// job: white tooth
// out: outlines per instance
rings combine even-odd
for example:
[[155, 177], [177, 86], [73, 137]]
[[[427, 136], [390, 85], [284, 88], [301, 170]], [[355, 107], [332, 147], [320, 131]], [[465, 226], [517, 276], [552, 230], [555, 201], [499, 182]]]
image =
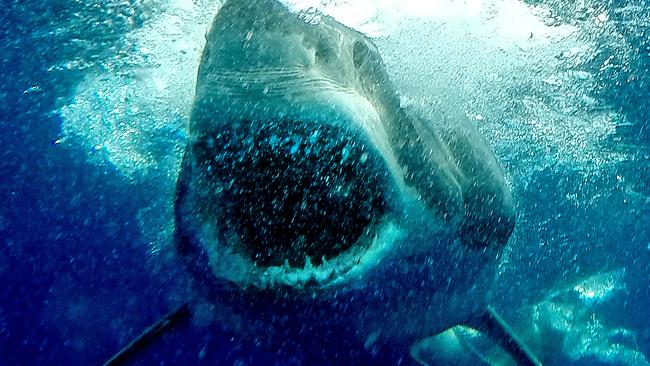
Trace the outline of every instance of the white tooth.
[[304, 268], [305, 270], [309, 270], [313, 269], [313, 265], [309, 256], [306, 256], [305, 259], [305, 263]]
[[282, 266], [283, 269], [289, 269], [290, 267], [289, 263], [287, 259], [286, 258]]

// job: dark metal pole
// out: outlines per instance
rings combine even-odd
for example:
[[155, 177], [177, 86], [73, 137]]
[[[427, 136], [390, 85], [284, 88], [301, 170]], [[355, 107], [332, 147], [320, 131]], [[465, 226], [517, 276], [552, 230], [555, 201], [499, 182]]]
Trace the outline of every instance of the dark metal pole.
[[162, 318], [147, 328], [137, 337], [124, 347], [107, 361], [102, 366], [115, 366], [122, 365], [137, 352], [145, 348], [166, 331], [187, 320], [191, 317], [190, 307], [188, 303], [183, 303], [182, 305], [167, 314]]

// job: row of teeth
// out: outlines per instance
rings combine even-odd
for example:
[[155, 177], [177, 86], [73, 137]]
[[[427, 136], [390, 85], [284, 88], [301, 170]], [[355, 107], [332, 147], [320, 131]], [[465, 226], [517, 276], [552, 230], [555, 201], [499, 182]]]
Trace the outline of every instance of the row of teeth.
[[[361, 255], [354, 261], [346, 261], [347, 263], [340, 263], [332, 268], [323, 268], [329, 264], [324, 258], [322, 264], [318, 266], [314, 266], [309, 256], [305, 256], [305, 265], [301, 268], [291, 267], [286, 259], [282, 266], [268, 267], [260, 274], [260, 284], [262, 288], [271, 287], [279, 280], [286, 285], [302, 288], [309, 284], [330, 281], [343, 274], [344, 274], [361, 261]], [[279, 274], [280, 279], [276, 279]]]

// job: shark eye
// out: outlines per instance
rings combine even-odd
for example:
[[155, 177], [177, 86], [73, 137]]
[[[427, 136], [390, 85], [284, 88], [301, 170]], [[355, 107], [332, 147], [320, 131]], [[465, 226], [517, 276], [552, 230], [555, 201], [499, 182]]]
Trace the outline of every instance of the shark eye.
[[214, 194], [214, 200], [219, 203], [214, 209], [218, 226], [228, 228], [239, 243], [237, 249], [261, 266], [282, 265], [286, 261], [293, 266], [303, 266], [308, 256], [314, 265], [335, 256], [350, 248], [369, 227], [386, 210], [385, 185], [388, 175], [375, 152], [351, 133], [334, 127], [301, 122], [285, 121], [268, 125], [254, 122], [231, 125], [218, 132], [199, 141], [194, 148]]

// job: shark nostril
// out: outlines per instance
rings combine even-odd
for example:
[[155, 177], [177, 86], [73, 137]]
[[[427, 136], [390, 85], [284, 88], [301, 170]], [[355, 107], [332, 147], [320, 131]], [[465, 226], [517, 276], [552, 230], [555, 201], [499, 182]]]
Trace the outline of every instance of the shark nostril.
[[194, 146], [213, 193], [213, 200], [218, 203], [215, 216], [236, 235], [242, 252], [259, 265], [281, 265], [287, 261], [293, 266], [303, 266], [307, 256], [317, 265], [324, 258], [334, 257], [351, 247], [370, 225], [386, 210], [385, 191], [386, 172], [379, 163], [379, 157], [352, 133], [334, 127], [298, 122], [283, 121], [275, 123], [250, 122], [234, 124], [202, 139]]

